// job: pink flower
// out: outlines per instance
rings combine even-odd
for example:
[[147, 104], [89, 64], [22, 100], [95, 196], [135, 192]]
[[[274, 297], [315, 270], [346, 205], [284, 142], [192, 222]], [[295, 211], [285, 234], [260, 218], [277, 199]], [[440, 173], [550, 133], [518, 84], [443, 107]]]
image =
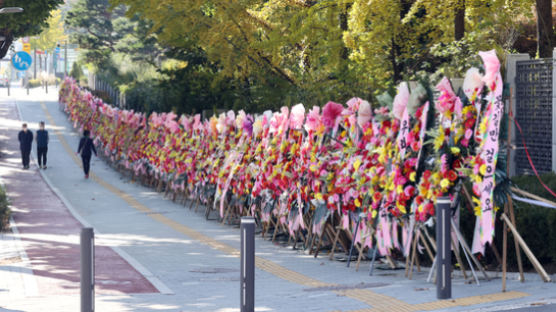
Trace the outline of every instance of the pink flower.
[[395, 118], [400, 119], [403, 117], [403, 114], [406, 108], [409, 98], [409, 90], [408, 86], [406, 82], [401, 82], [397, 88], [397, 93], [394, 99], [392, 112]]
[[196, 114], [194, 117], [193, 126], [193, 130], [201, 130], [202, 128], [202, 124], [200, 120], [201, 117], [200, 114]]
[[346, 104], [347, 105], [349, 110], [355, 113], [358, 109], [361, 102], [362, 104], [363, 100], [357, 97], [354, 97], [350, 99]]
[[250, 136], [252, 135], [253, 131], [253, 119], [251, 115], [247, 115], [243, 120], [243, 124], [242, 126], [244, 131]]
[[384, 115], [388, 114], [388, 107], [382, 107], [378, 108], [374, 110], [375, 114], [380, 115]]
[[479, 56], [482, 58], [485, 70], [485, 75], [483, 78], [483, 80], [488, 87], [492, 89], [498, 73], [500, 68], [500, 63], [497, 57], [494, 49], [489, 51], [483, 51], [479, 52]]
[[300, 129], [302, 128], [305, 117], [305, 110], [304, 105], [300, 103], [292, 107], [290, 115], [290, 128], [295, 129]]
[[443, 173], [447, 171], [448, 169], [447, 155], [445, 154], [444, 153], [441, 157], [441, 172]]
[[435, 103], [436, 110], [443, 114], [447, 112], [452, 111], [457, 100], [458, 99], [453, 90], [449, 80], [444, 76], [443, 79], [436, 85], [436, 89], [440, 91], [441, 94]]
[[235, 122], [236, 117], [235, 116], [235, 112], [233, 110], [229, 110], [226, 115], [225, 121], [226, 125], [230, 126], [234, 124]]
[[484, 86], [483, 77], [477, 68], [473, 67], [467, 70], [463, 84], [463, 91], [469, 100], [472, 101], [474, 100], [473, 97], [474, 94], [479, 94]]
[[322, 120], [324, 124], [327, 129], [332, 129], [335, 125], [337, 117], [342, 113], [343, 109], [343, 105], [330, 101], [323, 108]]
[[464, 137], [465, 135], [465, 138], [469, 140], [472, 136], [473, 134], [473, 130], [469, 129], [468, 128], [465, 132]]
[[191, 122], [189, 118], [187, 116], [183, 115], [182, 115], [179, 120], [180, 123], [184, 128], [187, 131], [191, 130]]
[[357, 122], [361, 128], [372, 118], [372, 110], [370, 105], [369, 102], [365, 101], [361, 101], [359, 105], [357, 116]]
[[306, 131], [310, 132], [314, 132], [321, 124], [320, 107], [314, 105], [313, 109], [310, 110], [307, 115], [307, 119], [304, 126]]

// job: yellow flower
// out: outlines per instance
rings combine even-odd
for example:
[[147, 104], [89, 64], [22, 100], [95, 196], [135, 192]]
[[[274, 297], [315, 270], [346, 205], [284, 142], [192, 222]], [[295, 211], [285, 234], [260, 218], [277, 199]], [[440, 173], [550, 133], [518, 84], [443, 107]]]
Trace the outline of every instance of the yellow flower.
[[434, 140], [434, 150], [437, 151], [441, 148], [444, 143], [445, 137], [444, 131], [440, 130], [437, 137]]
[[450, 181], [447, 179], [445, 178], [441, 180], [440, 184], [442, 188], [448, 188], [450, 185]]
[[323, 195], [320, 193], [316, 193], [315, 195], [315, 199], [318, 199], [316, 200], [322, 201], [323, 199]]
[[407, 212], [405, 206], [401, 205], [402, 204], [398, 204], [397, 206], [399, 210], [402, 214], [406, 214]]
[[481, 174], [482, 175], [484, 176], [486, 173], [487, 168], [486, 164], [484, 164], [480, 166], [479, 171]]
[[411, 173], [409, 178], [411, 182], [415, 182], [416, 180], [416, 172], [413, 172]]
[[457, 147], [451, 147], [451, 150], [452, 154], [456, 155], [460, 154], [460, 149]]
[[357, 197], [354, 202], [355, 205], [358, 209], [361, 205], [361, 203]]
[[489, 119], [485, 118], [483, 121], [482, 123], [481, 121], [480, 128], [480, 133], [486, 133], [487, 121]]
[[358, 159], [354, 162], [353, 166], [356, 171], [358, 170], [361, 164], [361, 160], [359, 159]]
[[366, 181], [366, 177], [364, 175], [359, 181], [358, 185], [360, 186], [364, 185]]
[[373, 219], [376, 218], [377, 214], [377, 210], [373, 210], [372, 213], [372, 217]]

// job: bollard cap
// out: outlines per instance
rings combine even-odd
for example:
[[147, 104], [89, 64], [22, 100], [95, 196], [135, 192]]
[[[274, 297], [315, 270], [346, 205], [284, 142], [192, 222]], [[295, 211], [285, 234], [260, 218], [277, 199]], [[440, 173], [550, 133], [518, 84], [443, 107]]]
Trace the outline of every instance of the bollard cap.
[[255, 219], [253, 217], [249, 216], [246, 216], [241, 218], [241, 223], [255, 223]]
[[437, 204], [451, 204], [452, 201], [451, 200], [448, 196], [442, 196], [437, 199]]

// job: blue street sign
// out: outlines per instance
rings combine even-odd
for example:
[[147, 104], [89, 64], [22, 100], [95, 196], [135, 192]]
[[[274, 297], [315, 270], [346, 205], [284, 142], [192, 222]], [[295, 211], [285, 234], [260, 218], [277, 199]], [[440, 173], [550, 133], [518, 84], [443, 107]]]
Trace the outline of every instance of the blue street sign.
[[12, 63], [13, 67], [17, 70], [24, 71], [30, 68], [32, 61], [30, 54], [24, 51], [18, 51], [12, 58]]

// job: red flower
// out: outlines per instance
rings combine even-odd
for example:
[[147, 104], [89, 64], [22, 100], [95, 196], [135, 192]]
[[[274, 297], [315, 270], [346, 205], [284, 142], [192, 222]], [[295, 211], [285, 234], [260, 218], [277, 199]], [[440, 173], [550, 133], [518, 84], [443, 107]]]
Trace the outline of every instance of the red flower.
[[430, 203], [425, 204], [424, 209], [424, 211], [430, 215], [434, 215], [435, 211], [435, 208], [433, 204], [429, 202]]
[[449, 170], [446, 174], [445, 177], [449, 179], [450, 181], [454, 182], [458, 177], [457, 173], [453, 170]]
[[470, 118], [472, 119], [467, 119], [464, 124], [466, 129], [470, 129], [474, 127], [475, 122], [475, 118]]
[[421, 196], [417, 196], [415, 199], [417, 205], [420, 205], [423, 201], [423, 197]]

